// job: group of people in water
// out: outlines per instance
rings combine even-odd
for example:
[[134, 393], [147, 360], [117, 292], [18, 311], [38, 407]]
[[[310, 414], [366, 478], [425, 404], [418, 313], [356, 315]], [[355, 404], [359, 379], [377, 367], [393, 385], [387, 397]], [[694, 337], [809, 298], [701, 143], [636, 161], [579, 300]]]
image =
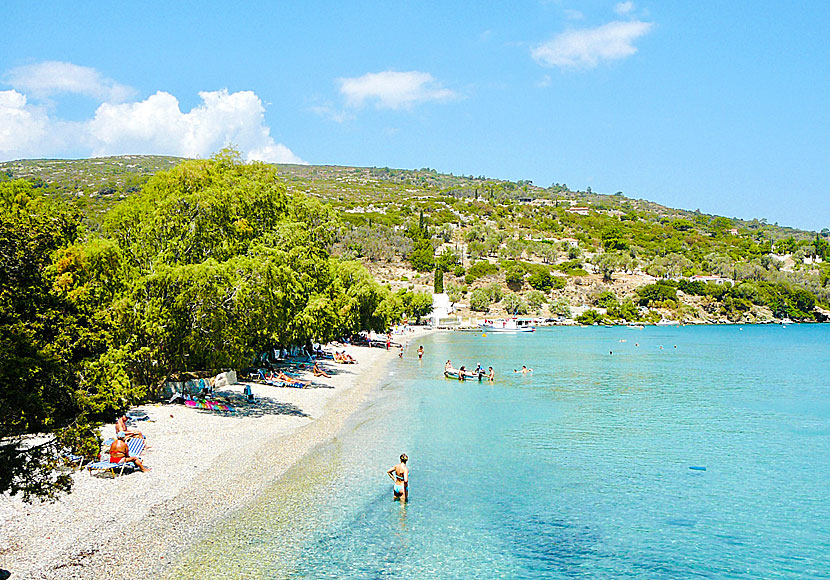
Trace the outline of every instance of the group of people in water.
[[457, 370], [453, 366], [451, 360], [448, 359], [445, 365], [444, 374], [446, 376], [455, 378], [457, 376], [458, 380], [462, 381], [468, 378], [476, 378], [480, 380], [486, 377], [489, 382], [493, 382], [495, 378], [495, 372], [491, 365], [486, 372], [479, 362], [475, 369], [471, 371], [467, 370], [465, 365], [460, 366]]

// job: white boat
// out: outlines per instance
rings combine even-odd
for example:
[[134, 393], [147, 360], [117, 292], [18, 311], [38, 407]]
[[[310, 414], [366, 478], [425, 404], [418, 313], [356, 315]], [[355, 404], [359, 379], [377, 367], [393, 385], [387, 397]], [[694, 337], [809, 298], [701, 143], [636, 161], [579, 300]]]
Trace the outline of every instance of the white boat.
[[514, 317], [505, 319], [487, 319], [480, 325], [483, 331], [488, 332], [508, 332], [512, 333], [521, 332], [531, 332], [535, 331], [535, 326], [531, 320], [522, 320]]

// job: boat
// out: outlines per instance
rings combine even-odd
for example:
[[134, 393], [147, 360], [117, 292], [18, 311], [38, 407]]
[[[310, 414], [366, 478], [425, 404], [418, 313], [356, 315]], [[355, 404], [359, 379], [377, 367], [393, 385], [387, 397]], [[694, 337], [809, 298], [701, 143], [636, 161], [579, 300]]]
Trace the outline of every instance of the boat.
[[[474, 379], [478, 379], [480, 382], [486, 374], [482, 370], [481, 372], [469, 371], [464, 370], [461, 380]], [[444, 370], [444, 377], [459, 380], [459, 369], [449, 368]]]
[[532, 320], [522, 320], [515, 317], [504, 319], [486, 319], [480, 325], [483, 331], [488, 332], [507, 332], [511, 333], [522, 332], [534, 332], [536, 328]]

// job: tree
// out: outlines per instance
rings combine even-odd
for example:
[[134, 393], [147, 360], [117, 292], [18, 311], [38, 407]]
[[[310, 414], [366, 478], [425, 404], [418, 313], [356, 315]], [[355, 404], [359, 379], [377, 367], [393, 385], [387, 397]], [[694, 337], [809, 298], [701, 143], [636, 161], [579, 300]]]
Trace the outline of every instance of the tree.
[[602, 315], [595, 310], [589, 309], [584, 312], [575, 319], [579, 324], [589, 325], [593, 325], [602, 320]]
[[525, 272], [524, 268], [519, 265], [510, 266], [505, 273], [505, 280], [508, 285], [509, 286], [514, 289], [519, 289], [521, 286], [524, 278]]
[[[67, 297], [55, 289], [56, 281], [52, 263], [56, 251], [73, 243], [77, 239], [80, 223], [78, 215], [57, 203], [42, 197], [23, 181], [0, 182], [0, 385], [0, 492], [20, 493], [27, 502], [35, 498], [52, 499], [71, 488], [71, 477], [57, 471], [63, 450], [90, 452], [98, 443], [90, 414], [82, 405], [85, 388], [98, 389], [93, 377], [84, 379], [85, 354], [97, 351], [97, 345], [88, 341], [89, 322]], [[36, 433], [44, 434], [40, 443], [30, 445], [24, 437]]]
[[623, 268], [626, 263], [626, 258], [617, 252], [605, 252], [595, 259], [594, 262], [595, 266], [602, 272], [604, 281], [608, 282], [612, 281], [614, 272]]
[[436, 294], [440, 294], [444, 292], [443, 272], [440, 268], [436, 268], [434, 275], [434, 291]]
[[434, 253], [434, 249], [430, 241], [424, 238], [420, 238], [415, 241], [413, 250], [409, 257], [409, 261], [416, 270], [420, 272], [427, 272], [431, 270], [435, 267]]
[[517, 293], [510, 292], [503, 297], [501, 301], [502, 305], [508, 313], [513, 315], [526, 314], [528, 310], [528, 306]]
[[538, 269], [528, 277], [528, 282], [533, 289], [546, 293], [550, 291], [554, 284], [553, 276], [546, 270]]
[[435, 265], [444, 272], [448, 272], [454, 269], [459, 262], [459, 257], [453, 251], [448, 248], [445, 248], [435, 261]]
[[544, 305], [546, 301], [546, 295], [542, 291], [536, 290], [532, 290], [525, 294], [525, 300], [529, 309], [530, 310], [538, 314], [541, 309], [542, 305]]
[[470, 296], [470, 307], [472, 311], [486, 312], [489, 308], [491, 302], [489, 293], [483, 288], [474, 289]]

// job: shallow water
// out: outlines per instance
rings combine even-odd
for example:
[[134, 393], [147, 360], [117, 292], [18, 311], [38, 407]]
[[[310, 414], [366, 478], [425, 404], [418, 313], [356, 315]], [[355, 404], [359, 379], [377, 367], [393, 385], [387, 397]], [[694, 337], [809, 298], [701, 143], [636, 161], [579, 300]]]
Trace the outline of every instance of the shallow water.
[[[354, 416], [339, 438], [316, 450], [253, 505], [226, 522], [182, 561], [172, 577], [253, 578], [818, 578], [830, 574], [830, 325], [658, 328], [548, 328], [529, 335], [442, 333], [422, 339], [427, 353], [420, 363], [412, 345], [403, 361], [395, 360], [379, 395]], [[391, 482], [384, 473], [404, 450], [410, 457], [411, 501], [405, 506], [391, 500]], [[448, 357], [456, 364], [495, 366], [496, 384], [445, 380], [440, 374]], [[534, 369], [532, 376], [511, 373], [523, 363]]]

